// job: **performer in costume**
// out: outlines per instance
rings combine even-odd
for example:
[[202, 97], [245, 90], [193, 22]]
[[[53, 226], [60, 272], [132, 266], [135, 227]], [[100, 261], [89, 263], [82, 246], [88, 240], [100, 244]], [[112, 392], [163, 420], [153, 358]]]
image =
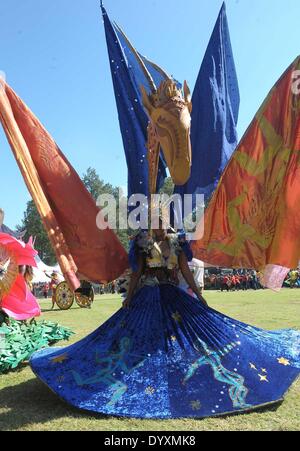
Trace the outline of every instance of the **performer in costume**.
[[0, 260], [1, 276], [0, 285], [1, 309], [10, 317], [16, 320], [25, 320], [40, 316], [41, 312], [39, 304], [31, 292], [28, 285], [29, 279], [29, 273], [26, 269], [27, 266], [36, 266], [34, 257], [38, 254], [33, 248], [31, 241], [26, 244], [7, 234], [0, 234]]
[[[292, 330], [265, 331], [232, 319], [208, 307], [196, 286], [188, 266], [190, 255], [187, 243], [177, 234], [168, 234], [161, 229], [140, 233], [131, 245], [130, 262], [133, 270], [128, 295], [122, 308], [95, 332], [72, 346], [62, 349], [40, 351], [31, 357], [31, 367], [38, 377], [63, 399], [78, 408], [109, 415], [144, 418], [170, 418], [218, 416], [236, 412], [243, 412], [280, 401], [300, 372], [300, 332]], [[135, 51], [135, 57], [143, 69], [151, 90], [150, 95], [144, 88], [142, 94], [144, 105], [150, 120], [148, 132], [149, 195], [156, 192], [160, 148], [162, 147], [173, 181], [178, 185], [185, 184], [190, 175], [191, 148], [189, 139], [191, 102], [189, 89], [185, 83], [183, 96], [176, 83], [161, 70], [164, 79], [158, 88], [140, 56]], [[178, 273], [179, 269], [198, 298], [191, 296], [178, 287]], [[123, 35], [129, 48], [134, 50]]]
[[49, 285], [52, 292], [52, 310], [54, 309], [56, 302], [56, 289], [58, 285], [60, 282], [59, 276], [57, 272], [53, 272], [51, 275], [47, 274], [47, 271], [45, 271], [45, 275], [50, 279], [51, 279], [50, 285]]
[[[7, 234], [0, 233], [0, 333], [4, 338], [4, 346], [1, 346], [0, 353], [0, 374], [9, 370], [17, 368], [22, 362], [29, 359], [33, 352], [44, 347], [63, 339], [68, 339], [73, 332], [54, 323], [48, 322], [42, 322], [33, 324], [32, 320], [41, 315], [41, 309], [37, 301], [31, 292], [32, 271], [32, 267], [36, 266], [35, 257], [37, 253], [33, 248], [31, 240], [26, 244]], [[26, 324], [26, 320], [31, 320], [30, 324]]]
[[[168, 234], [162, 227], [162, 222], [160, 222], [161, 228], [153, 231], [151, 235], [141, 232], [138, 236], [135, 246], [131, 252], [133, 258], [132, 252], [138, 255], [138, 264], [137, 269], [132, 275], [127, 297], [123, 304], [125, 308], [129, 307], [133, 295], [142, 276], [144, 285], [150, 285], [164, 283], [171, 283], [177, 286], [179, 285], [179, 271], [180, 271], [186, 283], [200, 301], [206, 304], [200, 289], [197, 285], [188, 264], [188, 260], [191, 256], [190, 250], [187, 242], [183, 241], [182, 235], [179, 237], [176, 233]], [[135, 262], [132, 266], [136, 267]]]

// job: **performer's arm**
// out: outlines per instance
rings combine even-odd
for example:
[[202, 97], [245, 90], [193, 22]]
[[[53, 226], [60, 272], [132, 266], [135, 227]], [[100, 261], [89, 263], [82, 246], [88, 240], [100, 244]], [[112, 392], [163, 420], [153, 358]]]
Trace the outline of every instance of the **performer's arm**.
[[204, 298], [203, 298], [199, 289], [196, 284], [192, 273], [188, 265], [188, 261], [183, 251], [179, 256], [179, 267], [186, 282], [198, 298], [201, 301], [206, 305], [208, 304], [207, 303]]
[[144, 266], [145, 262], [144, 263], [144, 258], [141, 254], [138, 259], [138, 267], [137, 271], [133, 272], [131, 276], [127, 297], [124, 302], [123, 305], [124, 308], [128, 308], [131, 302], [134, 293], [138, 283], [142, 275], [144, 270]]

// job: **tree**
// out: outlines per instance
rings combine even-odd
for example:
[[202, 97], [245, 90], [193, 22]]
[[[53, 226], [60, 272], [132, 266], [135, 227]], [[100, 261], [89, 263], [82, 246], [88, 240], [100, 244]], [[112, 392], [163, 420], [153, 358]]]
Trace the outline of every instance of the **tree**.
[[112, 194], [117, 200], [119, 196], [119, 187], [114, 187], [110, 184], [103, 181], [99, 176], [97, 172], [94, 168], [89, 167], [84, 175], [83, 174], [82, 180], [85, 186], [90, 193], [94, 199], [96, 201], [101, 194]]
[[[85, 186], [90, 193], [94, 199], [96, 201], [101, 194], [110, 194], [116, 199], [117, 205], [117, 219], [119, 216], [120, 187], [115, 187], [108, 183], [105, 183], [99, 176], [97, 172], [94, 168], [89, 167], [84, 175], [82, 179]], [[129, 244], [129, 232], [126, 230], [122, 230], [118, 228], [115, 232], [123, 246], [128, 250]]]
[[32, 200], [27, 203], [26, 211], [24, 213], [24, 217], [21, 225], [17, 226], [18, 231], [22, 230], [26, 230], [25, 240], [27, 240], [32, 236], [35, 240], [35, 247], [38, 252], [41, 259], [47, 264], [51, 266], [56, 263], [56, 257], [50, 242], [46, 231], [44, 227], [37, 209], [33, 201]]

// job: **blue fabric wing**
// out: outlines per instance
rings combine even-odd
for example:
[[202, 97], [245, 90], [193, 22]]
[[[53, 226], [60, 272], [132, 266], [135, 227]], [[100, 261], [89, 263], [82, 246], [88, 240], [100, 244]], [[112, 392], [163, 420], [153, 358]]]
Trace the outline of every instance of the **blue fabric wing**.
[[238, 83], [232, 50], [226, 12], [225, 4], [223, 4], [203, 61], [200, 70], [193, 94], [192, 101], [193, 105], [191, 134], [192, 150], [192, 166], [191, 177], [185, 186], [175, 188], [175, 192], [181, 194], [204, 194], [207, 199], [211, 196], [238, 142], [236, 127], [238, 119], [240, 99]]

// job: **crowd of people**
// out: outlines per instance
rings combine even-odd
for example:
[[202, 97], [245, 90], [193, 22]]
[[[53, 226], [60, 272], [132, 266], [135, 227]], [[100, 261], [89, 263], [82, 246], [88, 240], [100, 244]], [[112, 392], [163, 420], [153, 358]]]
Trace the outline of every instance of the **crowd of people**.
[[[253, 270], [225, 270], [218, 273], [213, 273], [206, 270], [204, 277], [204, 285], [206, 290], [218, 290], [225, 291], [256, 290], [264, 289], [260, 281], [263, 274]], [[284, 282], [283, 287], [290, 288], [300, 288], [300, 270], [291, 270], [287, 275]]]
[[231, 271], [225, 270], [218, 273], [212, 273], [208, 271], [205, 271], [204, 281], [205, 289], [208, 290], [215, 290], [228, 291], [251, 290], [249, 289], [257, 290], [263, 288], [260, 282], [260, 274], [255, 271], [249, 271], [245, 270], [237, 271]]
[[32, 286], [32, 291], [35, 297], [39, 298], [40, 299], [44, 298], [45, 299], [52, 296], [52, 293], [50, 289], [50, 285], [48, 282], [44, 283], [42, 282], [38, 282], [40, 283], [33, 283]]

